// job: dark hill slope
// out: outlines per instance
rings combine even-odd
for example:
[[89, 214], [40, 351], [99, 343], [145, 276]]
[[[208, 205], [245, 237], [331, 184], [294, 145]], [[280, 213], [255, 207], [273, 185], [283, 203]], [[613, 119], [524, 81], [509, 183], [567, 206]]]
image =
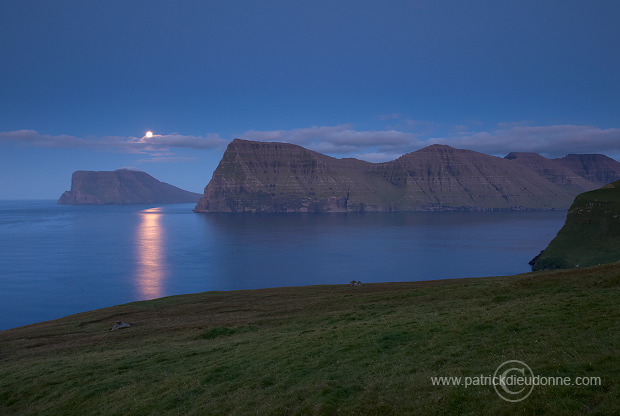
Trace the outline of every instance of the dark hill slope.
[[[0, 332], [0, 414], [26, 416], [59, 415], [158, 415], [162, 416], [245, 415], [507, 415], [617, 416], [620, 400], [620, 322], [618, 318], [620, 290], [620, 263], [583, 269], [549, 271], [513, 276], [377, 284], [314, 286], [192, 294], [121, 305]], [[491, 377], [502, 362], [522, 359], [538, 377], [599, 378], [579, 385], [538, 384], [528, 398], [515, 404], [501, 399], [489, 383], [469, 385], [433, 385], [434, 376]], [[118, 320], [132, 324], [130, 328], [109, 331]]]
[[108, 204], [180, 203], [195, 202], [200, 198], [200, 194], [189, 192], [163, 182], [161, 182], [144, 172], [124, 169], [113, 171], [77, 171], [73, 173], [71, 190], [64, 192], [58, 201], [59, 204], [72, 204], [76, 205], [89, 204], [101, 205]]
[[501, 158], [443, 145], [434, 145], [405, 155], [393, 161], [377, 164], [354, 159], [336, 159], [293, 144], [249, 141], [236, 139], [229, 145], [195, 209], [196, 212], [327, 212], [463, 210], [524, 210], [566, 209], [578, 193], [604, 185], [591, 179], [599, 177], [620, 177], [620, 164], [612, 159], [605, 166], [604, 173], [596, 174], [596, 163], [588, 163], [588, 170], [584, 170], [583, 165], [575, 166], [588, 175], [588, 180], [565, 164], [536, 155], [544, 166], [538, 168], [522, 157]]
[[620, 261], [620, 181], [616, 181], [597, 190], [580, 194], [575, 200], [569, 210], [565, 224], [545, 250], [530, 263], [534, 270], [561, 268], [581, 267], [612, 262]]

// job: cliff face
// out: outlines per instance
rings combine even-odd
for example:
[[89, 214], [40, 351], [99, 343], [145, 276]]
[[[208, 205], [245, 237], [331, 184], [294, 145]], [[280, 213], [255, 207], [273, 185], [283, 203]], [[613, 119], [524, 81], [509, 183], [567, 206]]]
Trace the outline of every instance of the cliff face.
[[588, 192], [578, 195], [569, 210], [565, 224], [546, 249], [530, 262], [534, 270], [561, 268], [583, 267], [612, 262], [620, 261], [620, 181], [616, 181], [597, 190]]
[[114, 171], [77, 171], [73, 173], [71, 190], [64, 192], [58, 201], [59, 204], [70, 204], [74, 205], [91, 204], [99, 205], [108, 204], [180, 203], [198, 201], [201, 195], [196, 193], [186, 191], [168, 184], [161, 182], [144, 172], [123, 169]]
[[[515, 164], [531, 169], [548, 181], [564, 188], [576, 191], [579, 193], [588, 190], [594, 189], [613, 180], [608, 181], [601, 179], [586, 177], [585, 173], [578, 164], [565, 163], [566, 158], [556, 159], [548, 159], [536, 153], [526, 153], [512, 152], [504, 158], [511, 161]], [[605, 169], [605, 162], [601, 160], [599, 170]], [[608, 158], [602, 155], [572, 155], [575, 156], [591, 156]], [[617, 178], [618, 172], [614, 172]], [[613, 159], [609, 159], [617, 164]], [[596, 165], [593, 165], [594, 170]]]
[[405, 196], [398, 210], [427, 210], [431, 209], [486, 210], [556, 209], [568, 206], [571, 197], [570, 192], [541, 179], [536, 172], [508, 160], [468, 150], [455, 149], [449, 146], [435, 145], [405, 155], [393, 162], [387, 162], [386, 165], [397, 165], [402, 167], [406, 173], [407, 183]]
[[273, 212], [330, 211], [348, 211], [348, 196], [352, 190], [357, 193], [361, 192], [358, 171], [362, 171], [367, 167], [365, 162], [354, 160], [339, 160], [293, 145], [278, 143], [268, 143], [244, 141], [236, 139], [228, 147], [195, 210], [202, 212], [233, 212], [250, 211]]
[[607, 184], [619, 179], [618, 172], [618, 162], [604, 155], [596, 154], [570, 154], [562, 158], [553, 160], [573, 171], [581, 177], [594, 183]]
[[442, 145], [434, 145], [405, 155], [393, 161], [375, 164], [354, 159], [336, 159], [292, 144], [248, 141], [236, 139], [229, 145], [195, 209], [196, 212], [338, 212], [363, 211], [473, 210], [567, 209], [576, 194], [602, 186], [600, 179], [620, 178], [620, 163], [608, 158], [603, 175], [597, 175], [596, 161], [589, 163], [587, 169], [572, 160], [556, 159], [550, 160], [538, 155], [513, 153], [505, 159]]

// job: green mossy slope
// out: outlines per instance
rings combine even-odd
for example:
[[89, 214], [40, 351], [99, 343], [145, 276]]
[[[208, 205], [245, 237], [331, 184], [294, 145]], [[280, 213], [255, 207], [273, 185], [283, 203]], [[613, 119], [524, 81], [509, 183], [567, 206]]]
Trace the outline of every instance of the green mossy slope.
[[581, 194], [576, 198], [569, 210], [565, 224], [545, 250], [531, 262], [534, 270], [541, 270], [559, 268], [583, 267], [613, 262], [620, 260], [620, 181], [616, 181], [599, 189]]
[[[617, 349], [620, 344], [620, 264], [583, 269], [542, 272], [516, 276], [353, 286], [320, 286], [195, 294], [127, 304], [0, 332], [0, 414], [7, 415], [451, 415], [513, 414], [616, 415], [620, 398], [620, 362]], [[601, 386], [539, 386], [523, 401], [514, 404], [501, 400], [491, 386], [432, 386], [431, 377], [490, 375], [505, 360], [522, 360], [538, 375], [570, 377], [601, 377]], [[109, 330], [116, 320], [132, 323], [133, 327], [113, 332]]]

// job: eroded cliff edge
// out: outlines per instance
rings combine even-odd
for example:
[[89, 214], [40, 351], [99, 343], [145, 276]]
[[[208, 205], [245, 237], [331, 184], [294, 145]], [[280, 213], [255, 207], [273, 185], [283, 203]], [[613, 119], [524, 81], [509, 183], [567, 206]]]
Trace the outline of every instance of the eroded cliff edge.
[[473, 211], [496, 210], [537, 210], [568, 209], [576, 194], [603, 186], [602, 180], [620, 179], [620, 163], [603, 155], [572, 155], [558, 159], [547, 159], [539, 155], [527, 153], [514, 153], [502, 158], [443, 145], [433, 145], [385, 163], [372, 163], [350, 158], [337, 159], [292, 144], [269, 142], [260, 142], [235, 139], [229, 145], [195, 209], [196, 212], [344, 212], [383, 211], [431, 211], [454, 210]]
[[532, 260], [530, 264], [534, 270], [582, 267], [620, 261], [620, 181], [616, 181], [599, 189], [578, 195], [570, 208], [564, 225], [545, 250]]

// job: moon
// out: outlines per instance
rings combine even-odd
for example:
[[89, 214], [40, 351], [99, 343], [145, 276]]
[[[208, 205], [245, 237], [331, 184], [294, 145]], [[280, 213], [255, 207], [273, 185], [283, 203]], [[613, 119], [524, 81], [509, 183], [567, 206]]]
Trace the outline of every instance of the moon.
[[152, 131], [148, 131], [145, 133], [145, 137], [148, 138], [152, 138], [154, 134], [153, 133]]

